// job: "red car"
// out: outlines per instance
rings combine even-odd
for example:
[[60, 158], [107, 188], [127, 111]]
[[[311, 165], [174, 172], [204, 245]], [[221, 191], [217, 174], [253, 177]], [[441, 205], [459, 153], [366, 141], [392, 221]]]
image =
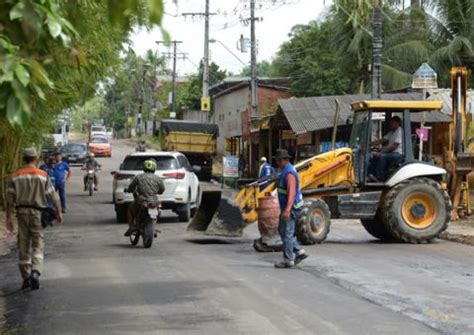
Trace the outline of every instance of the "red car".
[[93, 153], [97, 156], [102, 156], [111, 157], [112, 155], [112, 148], [111, 144], [107, 138], [103, 137], [94, 137], [89, 143], [89, 151]]

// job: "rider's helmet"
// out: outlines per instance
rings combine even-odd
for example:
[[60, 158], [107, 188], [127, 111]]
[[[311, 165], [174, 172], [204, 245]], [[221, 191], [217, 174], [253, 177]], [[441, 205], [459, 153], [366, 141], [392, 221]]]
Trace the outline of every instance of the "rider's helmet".
[[155, 161], [153, 160], [147, 160], [145, 161], [144, 162], [144, 171], [147, 172], [155, 172], [157, 168], [157, 165]]
[[87, 157], [92, 158], [96, 157], [94, 156], [96, 155], [92, 152], [89, 152], [87, 155]]

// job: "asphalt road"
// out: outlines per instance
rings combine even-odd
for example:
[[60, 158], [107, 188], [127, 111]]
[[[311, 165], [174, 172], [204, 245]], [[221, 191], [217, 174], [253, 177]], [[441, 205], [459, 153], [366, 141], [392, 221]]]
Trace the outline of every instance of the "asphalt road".
[[0, 259], [0, 283], [1, 297], [6, 305], [8, 325], [0, 333], [17, 334], [308, 334], [474, 334], [474, 247], [442, 241], [429, 245], [384, 244], [376, 242], [355, 221], [335, 221], [327, 243], [305, 248], [312, 256], [296, 270], [276, 270], [272, 264], [281, 258], [280, 254], [261, 254], [254, 252], [251, 243], [256, 234], [256, 227], [249, 227], [242, 239], [213, 239], [189, 236], [185, 232], [185, 224], [178, 223], [172, 214], [164, 218], [160, 226], [161, 233], [151, 249], [130, 246], [128, 240], [122, 236], [126, 225], [116, 224], [112, 202], [110, 171], [117, 167], [129, 148], [116, 144], [112, 159], [102, 158], [101, 189], [92, 198], [82, 191], [80, 170], [76, 169], [68, 189], [68, 212], [65, 217], [66, 225], [47, 230], [45, 265], [40, 291], [22, 291], [14, 253]]

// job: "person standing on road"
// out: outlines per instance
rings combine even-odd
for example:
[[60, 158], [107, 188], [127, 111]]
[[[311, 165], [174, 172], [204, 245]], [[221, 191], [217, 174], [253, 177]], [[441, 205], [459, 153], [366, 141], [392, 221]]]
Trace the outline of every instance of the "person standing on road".
[[283, 261], [275, 264], [275, 268], [293, 268], [308, 256], [298, 242], [295, 236], [295, 227], [297, 218], [303, 206], [303, 199], [300, 187], [300, 183], [298, 174], [295, 168], [290, 162], [290, 156], [287, 150], [283, 149], [278, 149], [274, 158], [279, 169], [281, 170], [277, 188], [279, 204], [281, 212], [278, 230], [283, 243]]
[[71, 175], [70, 167], [66, 162], [62, 161], [62, 155], [59, 151], [55, 155], [55, 160], [56, 162], [54, 168], [55, 182], [55, 186], [56, 190], [59, 194], [61, 202], [62, 209], [62, 213], [66, 213], [66, 195], [65, 184], [69, 179]]
[[267, 158], [265, 157], [261, 157], [260, 162], [261, 160], [261, 164], [259, 173], [259, 177], [260, 179], [271, 176], [272, 175], [275, 173], [275, 169], [267, 162]]
[[23, 160], [26, 165], [13, 173], [9, 182], [7, 193], [6, 224], [7, 231], [13, 232], [12, 212], [15, 207], [18, 226], [18, 236], [19, 266], [23, 281], [22, 289], [30, 288], [35, 289], [39, 289], [39, 277], [42, 273], [44, 253], [44, 240], [43, 229], [41, 221], [41, 214], [48, 206], [48, 200], [52, 201], [56, 210], [57, 222], [61, 225], [63, 222], [61, 211], [61, 206], [57, 194], [54, 189], [53, 185], [46, 172], [40, 169], [36, 168], [35, 164], [37, 160], [37, 151], [33, 148], [24, 149]]

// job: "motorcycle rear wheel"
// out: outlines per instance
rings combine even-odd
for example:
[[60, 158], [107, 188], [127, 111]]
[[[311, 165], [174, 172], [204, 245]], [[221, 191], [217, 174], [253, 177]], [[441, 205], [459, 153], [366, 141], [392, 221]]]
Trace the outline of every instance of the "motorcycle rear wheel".
[[143, 229], [143, 244], [144, 248], [150, 248], [152, 245], [154, 237], [154, 225], [152, 221], [148, 221], [150, 222], [147, 222]]

